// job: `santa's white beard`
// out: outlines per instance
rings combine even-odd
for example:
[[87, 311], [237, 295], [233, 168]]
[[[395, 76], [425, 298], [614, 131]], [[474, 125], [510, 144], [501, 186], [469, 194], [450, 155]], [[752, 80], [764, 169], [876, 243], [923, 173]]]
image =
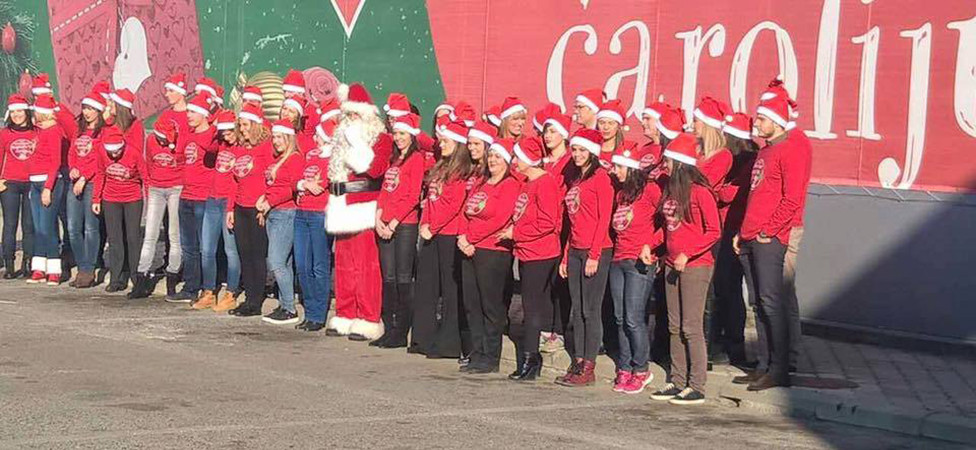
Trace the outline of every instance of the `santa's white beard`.
[[377, 115], [362, 116], [356, 119], [350, 119], [343, 115], [333, 134], [332, 151], [329, 167], [329, 182], [344, 182], [348, 181], [350, 169], [348, 163], [348, 158], [351, 153], [357, 151], [345, 136], [348, 129], [358, 124], [360, 128], [360, 137], [371, 149], [385, 129], [383, 122]]

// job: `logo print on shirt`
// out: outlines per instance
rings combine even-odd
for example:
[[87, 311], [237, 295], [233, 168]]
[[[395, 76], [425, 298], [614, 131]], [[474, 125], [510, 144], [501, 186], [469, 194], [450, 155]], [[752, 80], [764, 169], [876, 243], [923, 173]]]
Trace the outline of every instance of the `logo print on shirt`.
[[218, 173], [227, 173], [232, 171], [235, 165], [235, 157], [233, 152], [227, 150], [223, 150], [218, 153], [217, 158], [215, 165], [215, 168]]
[[250, 155], [242, 155], [236, 159], [233, 170], [235, 175], [238, 179], [246, 177], [250, 173], [254, 166], [253, 161], [253, 157]]
[[132, 178], [132, 174], [129, 168], [122, 164], [117, 162], [113, 163], [106, 167], [105, 172], [106, 176], [110, 177], [116, 180], [123, 181], [127, 180]]
[[677, 219], [675, 214], [678, 206], [678, 203], [673, 199], [667, 199], [662, 208], [665, 219], [667, 230], [672, 232], [681, 227], [681, 221]]
[[428, 197], [429, 201], [434, 202], [438, 200], [442, 194], [443, 189], [441, 181], [432, 181], [428, 187]]
[[12, 142], [9, 147], [11, 155], [18, 160], [24, 161], [30, 158], [36, 149], [36, 140], [20, 138]]
[[529, 202], [529, 197], [527, 193], [523, 192], [518, 197], [515, 203], [515, 207], [513, 215], [513, 222], [518, 222], [523, 215], [526, 209]]
[[643, 156], [639, 162], [639, 167], [642, 169], [646, 169], [656, 164], [657, 163], [657, 159], [654, 154], [648, 153]]
[[194, 142], [189, 142], [184, 149], [185, 161], [187, 165], [192, 165], [197, 161], [198, 157], [198, 152], [199, 146]]
[[632, 222], [633, 218], [633, 212], [632, 205], [619, 205], [612, 218], [612, 225], [614, 229], [619, 232], [626, 230]]
[[573, 186], [566, 194], [564, 200], [567, 208], [567, 212], [571, 214], [575, 214], [579, 210], [580, 204], [579, 196], [580, 192], [579, 186]]
[[469, 197], [466, 206], [466, 215], [471, 216], [475, 216], [484, 210], [487, 202], [488, 196], [484, 191], [479, 191]]
[[759, 186], [762, 181], [764, 177], [764, 172], [765, 164], [764, 159], [760, 158], [755, 161], [752, 171], [751, 180], [751, 190], [755, 190]]
[[92, 138], [87, 135], [81, 135], [75, 139], [75, 143], [76, 153], [77, 156], [83, 158], [90, 154], [92, 149]]
[[164, 168], [173, 168], [177, 167], [177, 163], [175, 158], [167, 152], [162, 152], [157, 154], [152, 157], [153, 164], [157, 167]]
[[382, 187], [385, 191], [393, 193], [398, 188], [400, 181], [400, 166], [393, 166], [388, 169], [385, 173]]

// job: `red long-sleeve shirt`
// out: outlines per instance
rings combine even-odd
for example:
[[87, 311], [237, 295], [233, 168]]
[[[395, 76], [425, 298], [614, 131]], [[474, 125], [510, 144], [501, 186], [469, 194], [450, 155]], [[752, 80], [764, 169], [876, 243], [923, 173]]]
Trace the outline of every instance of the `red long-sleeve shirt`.
[[125, 144], [128, 149], [133, 149], [144, 158], [145, 152], [145, 130], [140, 119], [136, 119], [124, 133], [124, 138]]
[[718, 189], [725, 181], [733, 162], [733, 155], [728, 149], [722, 148], [707, 159], [699, 158], [697, 164], [699, 169], [709, 182], [713, 190], [717, 192]]
[[[330, 159], [331, 151], [323, 152], [321, 148], [314, 148], [305, 153], [305, 164], [302, 175], [302, 179], [296, 183], [297, 195], [297, 205], [300, 210], [318, 212], [324, 212], [328, 205], [329, 196], [328, 187], [329, 182], [328, 173], [328, 168]], [[317, 177], [319, 185], [325, 189], [322, 193], [316, 196], [304, 189], [304, 182], [311, 182], [316, 180]]]
[[177, 112], [170, 107], [161, 112], [156, 121], [169, 120], [177, 124], [177, 128], [178, 136], [183, 136], [189, 133], [190, 129], [187, 116], [187, 111], [185, 110]]
[[749, 195], [752, 168], [757, 154], [751, 152], [743, 152], [735, 157], [732, 169], [727, 177], [727, 182], [721, 186], [717, 193], [720, 217], [724, 232], [738, 233], [742, 224]]
[[61, 164], [62, 146], [65, 136], [61, 127], [56, 124], [46, 129], [37, 128], [37, 140], [35, 150], [30, 162], [28, 172], [30, 181], [45, 181], [45, 189], [53, 189]]
[[395, 219], [400, 223], [415, 224], [419, 221], [420, 200], [425, 169], [424, 153], [415, 151], [405, 160], [395, 162], [386, 171], [378, 201], [378, 208], [383, 211], [380, 218], [385, 224]]
[[641, 195], [633, 203], [625, 204], [620, 200], [620, 193], [616, 194], [618, 199], [611, 223], [614, 241], [614, 248], [613, 261], [638, 259], [644, 245], [648, 245], [652, 251], [662, 244], [664, 239], [663, 230], [655, 224], [656, 211], [662, 195], [660, 188], [654, 183], [647, 183]]
[[223, 141], [216, 142], [217, 152], [214, 167], [214, 173], [213, 190], [210, 197], [221, 199], [226, 199], [232, 204], [237, 191], [236, 181], [233, 175], [233, 170], [238, 151], [236, 147]]
[[0, 178], [8, 181], [27, 182], [29, 177], [31, 159], [36, 150], [37, 138], [36, 129], [19, 131], [5, 128], [0, 130], [0, 148], [3, 152], [3, 168]]
[[606, 171], [600, 167], [587, 179], [573, 184], [567, 192], [564, 198], [565, 207], [570, 219], [570, 237], [567, 248], [588, 250], [588, 259], [598, 260], [602, 251], [612, 246], [609, 234], [609, 228], [613, 207], [614, 191], [609, 177]]
[[514, 223], [513, 230], [514, 249], [516, 257], [522, 262], [543, 260], [557, 257], [561, 254], [559, 232], [562, 222], [562, 215], [560, 187], [555, 176], [549, 172], [534, 180], [527, 181], [521, 185], [521, 190], [516, 200], [512, 218]]
[[676, 258], [681, 254], [685, 254], [688, 258], [687, 267], [709, 266], [715, 264], [710, 248], [721, 238], [721, 229], [716, 201], [713, 192], [708, 188], [696, 184], [692, 186], [689, 198], [689, 210], [687, 216], [680, 219], [676, 216], [678, 204], [677, 200], [671, 198], [665, 199], [662, 209], [665, 225], [666, 263], [672, 267]]
[[808, 137], [802, 130], [794, 129], [787, 136], [787, 140], [801, 153], [800, 160], [804, 162], [803, 166], [804, 170], [801, 176], [805, 181], [803, 189], [804, 195], [801, 201], [798, 213], [794, 215], [793, 227], [802, 227], [804, 218], [805, 206], [807, 197], [805, 193], [807, 192], [812, 172], [812, 145]]
[[466, 178], [456, 178], [446, 181], [433, 181], [428, 185], [427, 194], [422, 204], [421, 224], [427, 224], [434, 235], [458, 235], [464, 219], [461, 211], [465, 204], [466, 196]]
[[272, 145], [269, 139], [252, 148], [239, 147], [240, 152], [236, 157], [233, 171], [237, 184], [237, 193], [234, 202], [228, 201], [227, 211], [232, 211], [234, 205], [250, 208], [254, 208], [258, 198], [265, 194], [267, 185], [265, 177], [265, 172], [268, 166], [274, 159]]
[[296, 151], [290, 155], [278, 168], [273, 176], [272, 169], [285, 154], [278, 155], [268, 166], [265, 171], [266, 186], [265, 197], [272, 208], [287, 209], [294, 209], [298, 206], [295, 201], [297, 181], [302, 180], [305, 163], [303, 155]]
[[769, 237], [775, 237], [784, 245], [788, 245], [790, 230], [803, 220], [796, 217], [802, 215], [807, 188], [809, 183], [812, 152], [808, 141], [800, 139], [790, 139], [786, 136], [761, 149], [753, 166], [751, 182], [751, 191], [740, 233], [742, 239], [750, 240], [762, 233]]
[[512, 246], [510, 241], [499, 241], [496, 236], [511, 222], [516, 200], [520, 190], [520, 183], [512, 177], [505, 177], [497, 184], [493, 185], [487, 182], [479, 183], [471, 192], [464, 207], [465, 225], [462, 231], [469, 243], [473, 245], [478, 249], [504, 251], [511, 251]]
[[206, 153], [216, 151], [216, 145], [214, 138], [216, 130], [213, 126], [202, 132], [191, 132], [186, 134], [184, 149], [183, 189], [179, 198], [189, 200], [204, 201], [210, 196], [213, 186], [214, 169], [204, 164]]
[[[77, 169], [79, 173], [78, 177], [91, 181], [98, 170], [98, 155], [101, 148], [98, 139], [93, 137], [94, 129], [87, 129], [72, 140], [68, 155], [68, 166], [70, 170]], [[76, 176], [72, 181], [78, 181]]]
[[652, 142], [648, 142], [641, 148], [645, 156], [642, 158], [641, 163], [642, 168], [652, 168], [648, 175], [651, 180], [657, 180], [664, 171], [664, 167], [660, 164], [663, 152], [661, 146]]
[[178, 139], [173, 148], [161, 146], [155, 137], [149, 137], [146, 149], [148, 174], [145, 181], [149, 187], [162, 188], [169, 188], [182, 185], [184, 180], [185, 156], [183, 147], [187, 141]]
[[133, 149], [126, 146], [118, 160], [111, 159], [104, 149], [98, 149], [98, 172], [95, 177], [93, 192], [93, 203], [100, 203], [106, 201], [123, 203], [137, 201], [143, 199], [143, 175], [147, 172], [143, 155]]

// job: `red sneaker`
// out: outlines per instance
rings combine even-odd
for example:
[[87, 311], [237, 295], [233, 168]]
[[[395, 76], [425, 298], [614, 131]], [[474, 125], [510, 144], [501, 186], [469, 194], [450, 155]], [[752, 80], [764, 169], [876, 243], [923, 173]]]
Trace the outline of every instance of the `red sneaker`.
[[625, 388], [630, 384], [632, 377], [632, 373], [628, 371], [622, 370], [617, 370], [617, 374], [614, 382], [613, 389], [614, 392], [625, 392]]
[[628, 394], [638, 394], [643, 392], [644, 388], [652, 382], [654, 376], [648, 371], [643, 372], [634, 372], [626, 385], [623, 388], [621, 392]]
[[47, 278], [47, 285], [50, 286], [58, 286], [60, 283], [60, 275], [56, 274], [49, 274]]
[[41, 283], [45, 281], [46, 275], [44, 272], [35, 270], [33, 271], [31, 276], [27, 281], [27, 283], [34, 284]]

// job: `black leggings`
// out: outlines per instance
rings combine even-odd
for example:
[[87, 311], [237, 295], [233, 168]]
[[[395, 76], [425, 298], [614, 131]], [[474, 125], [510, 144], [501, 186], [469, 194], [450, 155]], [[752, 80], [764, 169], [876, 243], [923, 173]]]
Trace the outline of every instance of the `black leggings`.
[[241, 262], [241, 280], [245, 295], [245, 301], [240, 307], [254, 311], [260, 311], [265, 298], [265, 282], [267, 275], [267, 258], [268, 238], [265, 228], [258, 223], [257, 210], [252, 207], [235, 206], [234, 215], [234, 231]]
[[560, 257], [534, 261], [519, 262], [519, 268], [523, 316], [523, 320], [521, 336], [513, 337], [516, 341], [517, 351], [525, 353], [535, 353], [539, 350], [540, 333], [546, 327], [553, 316], [552, 290], [557, 277], [555, 276]]
[[137, 273], [138, 264], [142, 245], [142, 237], [141, 218], [143, 206], [143, 200], [138, 200], [131, 202], [121, 202], [103, 201], [103, 210], [109, 247], [108, 252], [111, 282], [117, 285], [127, 284], [129, 275]]
[[414, 288], [414, 272], [416, 264], [418, 229], [418, 224], [399, 224], [390, 240], [377, 239], [379, 250], [383, 287], [382, 319], [388, 333], [399, 338], [405, 338], [409, 331], [412, 318], [412, 292]]
[[498, 367], [501, 354], [502, 335], [507, 321], [507, 309], [505, 305], [505, 293], [512, 277], [512, 254], [508, 251], [477, 249], [471, 258], [464, 257], [461, 262], [463, 302], [471, 335], [471, 363], [487, 367]]
[[418, 258], [416, 292], [411, 335], [412, 343], [422, 352], [434, 357], [458, 357], [461, 352], [460, 330], [458, 321], [460, 300], [459, 283], [460, 274], [459, 254], [456, 235], [436, 235], [430, 240], [421, 242]]
[[6, 191], [0, 193], [0, 204], [2, 204], [3, 223], [2, 242], [2, 251], [5, 264], [9, 264], [7, 271], [14, 271], [13, 265], [17, 244], [17, 226], [19, 217], [22, 236], [22, 244], [24, 267], [29, 263], [33, 254], [34, 228], [29, 200], [30, 182], [6, 181]]
[[612, 254], [612, 249], [605, 249], [601, 251], [597, 272], [591, 277], [586, 277], [584, 272], [589, 250], [570, 248], [568, 255], [568, 272], [569, 288], [572, 301], [569, 325], [567, 335], [572, 337], [573, 343], [574, 357], [595, 362], [603, 337], [602, 313], [610, 262]]

